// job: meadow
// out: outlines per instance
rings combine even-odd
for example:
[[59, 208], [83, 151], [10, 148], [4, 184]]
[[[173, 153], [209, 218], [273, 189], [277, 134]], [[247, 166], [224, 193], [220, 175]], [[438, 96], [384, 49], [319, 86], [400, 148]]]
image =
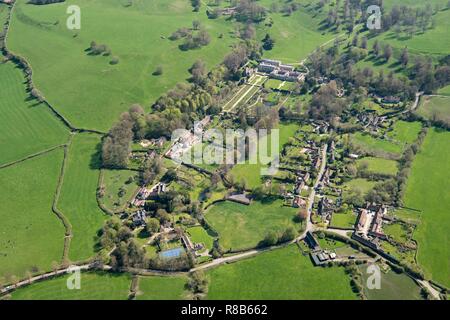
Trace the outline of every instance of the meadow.
[[[320, 31], [322, 19], [327, 16], [321, 15], [314, 17], [303, 8], [289, 16], [285, 16], [281, 13], [271, 13], [270, 16], [273, 22], [272, 26], [260, 25], [258, 29], [258, 35], [262, 40], [267, 33], [276, 41], [273, 49], [264, 52], [264, 58], [279, 59], [286, 63], [297, 63], [306, 58], [318, 47], [335, 38], [338, 34], [327, 33]], [[265, 0], [260, 2], [269, 8], [273, 1]]]
[[69, 134], [69, 132], [64, 126], [62, 122], [58, 120], [44, 104], [40, 104], [35, 100], [30, 100], [26, 92], [23, 72], [11, 63], [0, 63], [0, 132], [0, 144], [2, 147], [2, 152], [0, 152], [0, 165], [18, 160], [33, 154], [67, 142]]
[[134, 171], [128, 170], [108, 170], [104, 169], [103, 172], [103, 176], [104, 196], [100, 200], [105, 206], [105, 207], [114, 212], [121, 210], [131, 198], [138, 188], [139, 187], [136, 182], [138, 178], [138, 174]]
[[186, 230], [189, 235], [192, 242], [197, 243], [202, 243], [208, 250], [212, 249], [213, 245], [214, 239], [202, 226], [194, 226], [196, 227], [191, 227]]
[[228, 299], [247, 299], [251, 300], [264, 299], [343, 299], [348, 300], [357, 298], [350, 288], [350, 279], [345, 273], [343, 268], [336, 267], [330, 268], [316, 268], [307, 256], [302, 255], [296, 245], [291, 245], [285, 248], [264, 253], [252, 258], [219, 267], [208, 271], [210, 282], [208, 296], [209, 300]]
[[[148, 105], [154, 102], [159, 96], [190, 76], [188, 70], [199, 56], [204, 60], [209, 68], [221, 62], [235, 40], [233, 33], [233, 24], [223, 19], [208, 20], [204, 9], [197, 13], [192, 11], [191, 2], [184, 0], [169, 1], [159, 0], [152, 1], [138, 0], [133, 1], [131, 6], [125, 6], [121, 1], [101, 0], [96, 1], [82, 0], [70, 0], [63, 3], [41, 6], [29, 5], [26, 0], [18, 0], [15, 10], [8, 39], [8, 45], [11, 50], [27, 58], [34, 70], [34, 80], [37, 86], [54, 106], [77, 127], [107, 131], [122, 112], [134, 103]], [[178, 48], [182, 40], [172, 41], [168, 37], [179, 28], [185, 27], [190, 28], [193, 20], [199, 20], [211, 36], [211, 44], [196, 50], [183, 51]], [[73, 3], [81, 8], [82, 16], [81, 30], [67, 30], [66, 25], [66, 8]], [[91, 56], [85, 51], [92, 41], [109, 46], [112, 52], [111, 56]], [[161, 65], [164, 74], [156, 77], [153, 73]], [[115, 65], [110, 64], [112, 56], [117, 56], [120, 61]]]
[[397, 161], [380, 158], [370, 157], [366, 157], [364, 158], [358, 159], [357, 162], [358, 166], [360, 166], [366, 164], [367, 166], [367, 170], [370, 172], [381, 174], [394, 175], [397, 173], [398, 169], [398, 165]]
[[235, 250], [255, 247], [265, 236], [268, 231], [284, 231], [287, 227], [292, 226], [297, 230], [301, 228], [300, 224], [294, 223], [293, 219], [298, 209], [283, 206], [282, 200], [269, 200], [263, 203], [254, 201], [248, 206], [228, 201], [218, 203], [208, 209], [205, 214], [205, 217], [208, 222], [219, 234], [219, 241], [225, 250], [231, 249]]
[[82, 273], [81, 275], [80, 290], [69, 290], [67, 287], [67, 280], [69, 275], [59, 277], [42, 282], [38, 282], [14, 291], [11, 295], [11, 300], [127, 300], [131, 283], [131, 276], [127, 274], [116, 274], [99, 272], [95, 273]]
[[85, 260], [94, 255], [94, 247], [97, 233], [101, 228], [106, 216], [100, 209], [97, 204], [96, 195], [98, 183], [100, 161], [98, 151], [100, 140], [100, 136], [92, 134], [77, 134], [73, 138], [69, 151], [69, 155], [60, 196], [57, 206], [60, 211], [67, 217], [72, 226], [73, 236], [71, 242], [69, 253], [69, 258], [73, 261]]
[[351, 135], [351, 141], [360, 148], [369, 152], [385, 152], [393, 154], [398, 155], [402, 152], [403, 146], [399, 144], [386, 140], [381, 139], [379, 138], [375, 138], [367, 134], [364, 134], [360, 132]]
[[[394, 31], [388, 31], [378, 38], [381, 42], [390, 44], [400, 50], [406, 46], [411, 54], [424, 54], [438, 56], [447, 55], [450, 50], [450, 41], [442, 41], [448, 38], [448, 31], [450, 27], [450, 10], [444, 10], [439, 12], [433, 17], [436, 21], [436, 25], [433, 29], [429, 29], [422, 33], [416, 33], [412, 38], [402, 35], [397, 38]], [[420, 1], [421, 7], [425, 7], [426, 4], [421, 2]]]
[[[420, 287], [411, 278], [404, 274], [399, 274], [390, 269], [389, 271], [381, 273], [381, 284], [380, 289], [368, 289], [367, 286], [363, 285], [364, 293], [369, 300], [421, 300]], [[359, 267], [362, 274], [362, 278], [363, 284], [366, 284], [367, 278], [371, 275], [366, 272], [367, 266], [363, 266]]]
[[391, 131], [387, 132], [388, 137], [402, 143], [406, 144], [410, 144], [414, 142], [417, 138], [422, 128], [422, 123], [418, 122], [397, 121], [393, 126]]
[[450, 85], [447, 86], [442, 88], [438, 90], [438, 94], [446, 96], [450, 96]]
[[182, 276], [172, 277], [161, 277], [154, 276], [150, 277], [139, 277], [138, 288], [136, 299], [139, 300], [177, 300], [184, 299], [186, 295], [185, 285], [187, 281], [187, 277]]
[[[255, 188], [261, 185], [261, 170], [263, 166], [258, 159], [258, 164], [250, 164], [248, 163], [235, 165], [230, 172], [233, 177], [238, 181], [245, 180], [248, 188]], [[298, 124], [290, 123], [288, 124], [280, 124], [278, 130], [279, 128], [279, 151], [281, 151], [282, 147], [288, 142], [290, 137], [294, 136], [294, 135], [299, 128]], [[271, 140], [270, 134], [265, 142], [269, 144], [268, 149], [270, 152]], [[262, 142], [257, 145], [264, 150], [265, 146]]]
[[450, 138], [450, 132], [442, 132], [436, 129], [431, 129], [428, 134], [419, 152], [413, 162], [411, 172], [407, 184], [404, 200], [405, 206], [422, 211], [421, 216], [421, 222], [413, 236], [418, 243], [418, 252], [417, 259], [419, 264], [424, 270], [427, 276], [448, 287], [450, 286], [450, 268], [449, 263], [450, 251], [448, 235], [449, 225], [448, 213], [450, 209], [450, 194], [448, 190], [448, 181], [450, 181], [450, 168], [449, 164], [450, 150], [448, 142]]
[[363, 196], [367, 194], [370, 190], [372, 190], [376, 183], [377, 182], [367, 180], [362, 178], [356, 178], [358, 179], [353, 179], [345, 183], [344, 184], [344, 188], [349, 191], [352, 192], [360, 192]]
[[348, 212], [344, 213], [335, 213], [332, 215], [332, 219], [330, 223], [330, 227], [341, 228], [350, 229], [354, 228], [356, 222], [357, 216], [351, 212]]
[[14, 275], [20, 278], [24, 277], [27, 271], [47, 271], [52, 269], [52, 262], [60, 263], [62, 259], [65, 230], [62, 223], [52, 211], [52, 204], [63, 160], [63, 149], [57, 149], [46, 154], [0, 170], [0, 181], [5, 182], [0, 184], [0, 278]]
[[434, 118], [448, 122], [450, 122], [450, 97], [440, 96], [436, 96], [434, 97], [424, 97], [420, 106], [415, 112], [426, 119], [434, 119]]

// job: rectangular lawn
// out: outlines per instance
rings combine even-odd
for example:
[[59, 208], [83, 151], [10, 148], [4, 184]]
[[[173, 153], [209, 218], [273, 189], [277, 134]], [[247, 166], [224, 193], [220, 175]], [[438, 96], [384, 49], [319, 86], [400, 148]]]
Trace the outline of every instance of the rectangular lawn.
[[297, 230], [301, 230], [301, 225], [293, 222], [293, 220], [298, 210], [293, 208], [283, 206], [283, 202], [279, 200], [264, 203], [254, 201], [248, 206], [228, 201], [218, 203], [208, 209], [205, 216], [207, 220], [211, 225], [219, 234], [219, 241], [225, 250], [231, 249], [235, 250], [240, 249], [256, 247], [260, 241], [263, 240], [267, 232], [272, 230], [277, 231], [284, 231], [287, 227], [292, 226]]
[[330, 268], [320, 268], [314, 267], [308, 256], [303, 256], [295, 244], [285, 248], [263, 253], [255, 257], [216, 268], [208, 271], [210, 282], [208, 299], [213, 300], [226, 299], [272, 300], [283, 299], [312, 300], [329, 299], [341, 299], [348, 300], [357, 298], [350, 288], [350, 279], [345, 273], [343, 268], [336, 267]]
[[422, 211], [421, 216], [421, 222], [413, 236], [418, 242], [418, 253], [417, 258], [420, 265], [424, 270], [426, 275], [448, 287], [450, 286], [450, 252], [449, 239], [450, 221], [449, 217], [450, 203], [449, 183], [450, 179], [450, 132], [442, 132], [436, 129], [431, 129], [427, 136], [420, 151], [413, 162], [411, 172], [407, 184], [404, 200], [405, 206]]

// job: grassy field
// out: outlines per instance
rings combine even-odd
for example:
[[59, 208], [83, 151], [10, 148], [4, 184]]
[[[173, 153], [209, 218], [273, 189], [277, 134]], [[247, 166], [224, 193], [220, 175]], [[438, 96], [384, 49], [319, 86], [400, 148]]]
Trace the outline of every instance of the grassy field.
[[450, 85], [447, 86], [442, 88], [438, 90], [438, 94], [448, 96], [450, 97]]
[[250, 206], [243, 205], [227, 201], [219, 203], [209, 208], [206, 214], [206, 219], [219, 234], [219, 241], [226, 250], [231, 249], [235, 250], [239, 249], [255, 247], [264, 237], [269, 230], [282, 231], [289, 226], [294, 226], [297, 230], [300, 229], [300, 225], [293, 222], [297, 209], [287, 207], [283, 207], [281, 199], [268, 203], [263, 203], [254, 201]]
[[127, 300], [132, 278], [126, 274], [119, 275], [107, 273], [81, 273], [80, 290], [68, 290], [67, 283], [68, 275], [49, 280], [43, 282], [39, 282], [17, 290], [12, 293], [12, 300]]
[[422, 126], [420, 122], [416, 122], [396, 121], [391, 132], [390, 130], [387, 135], [391, 138], [399, 142], [409, 144], [413, 143], [417, 138], [421, 130]]
[[[136, 180], [138, 175], [135, 171], [125, 170], [103, 170], [103, 184], [105, 188], [105, 195], [101, 199], [102, 203], [109, 209], [115, 211], [120, 210], [132, 196], [138, 187]], [[121, 189], [125, 192], [121, 195]], [[128, 181], [131, 177], [132, 181]]]
[[370, 152], [386, 152], [395, 154], [399, 154], [403, 151], [403, 146], [389, 141], [373, 137], [367, 134], [364, 134], [360, 132], [351, 135], [351, 141], [359, 147]]
[[398, 274], [391, 270], [386, 273], [382, 272], [381, 275], [381, 285], [380, 289], [374, 289], [370, 290], [365, 284], [370, 274], [366, 274], [367, 266], [361, 266], [360, 268], [362, 275], [364, 293], [369, 300], [421, 300], [420, 288], [411, 278], [404, 274]]
[[449, 122], [450, 122], [450, 97], [444, 97], [438, 96], [440, 97], [424, 97], [420, 106], [416, 111], [417, 114], [427, 119], [431, 119], [435, 118]]
[[332, 215], [332, 219], [330, 223], [331, 228], [332, 227], [343, 228], [353, 228], [356, 222], [356, 220], [357, 216], [350, 212], [346, 212], [348, 213], [335, 213]]
[[22, 278], [26, 272], [36, 267], [40, 270], [50, 270], [53, 262], [61, 262], [63, 251], [64, 228], [62, 223], [52, 211], [52, 204], [63, 160], [63, 152], [61, 148], [46, 154], [0, 170], [0, 181], [5, 182], [0, 184], [0, 278], [15, 275]]
[[357, 160], [358, 167], [364, 164], [367, 164], [367, 170], [370, 172], [383, 174], [394, 175], [397, 173], [398, 169], [398, 165], [397, 161], [380, 158], [370, 157], [367, 157]]
[[208, 299], [247, 299], [251, 300], [262, 299], [356, 299], [349, 285], [349, 279], [342, 268], [317, 268], [313, 266], [309, 258], [302, 255], [294, 244], [289, 247], [261, 254], [256, 257], [216, 268], [208, 272], [210, 283]]
[[450, 164], [448, 160], [450, 156], [450, 150], [449, 146], [450, 132], [442, 132], [434, 129], [429, 132], [419, 153], [413, 163], [404, 198], [404, 202], [406, 207], [422, 210], [421, 222], [413, 236], [418, 242], [418, 261], [425, 271], [425, 275], [449, 287], [450, 283], [450, 251], [448, 233], [450, 226], [448, 216], [450, 209], [450, 194], [448, 190], [448, 181], [450, 181]]
[[[272, 50], [264, 52], [264, 58], [270, 58], [279, 59], [286, 63], [298, 63], [305, 58], [318, 47], [337, 36], [330, 33], [323, 33], [319, 31], [321, 19], [327, 16], [320, 16], [315, 18], [303, 9], [299, 10], [290, 16], [285, 16], [280, 13], [269, 14], [273, 21], [273, 25], [269, 27], [261, 25], [258, 30], [258, 34], [261, 39], [268, 33], [276, 42]], [[265, 0], [261, 2], [269, 8], [273, 1]]]
[[[63, 3], [43, 6], [28, 5], [26, 0], [18, 0], [8, 39], [9, 48], [29, 59], [35, 73], [34, 78], [37, 86], [54, 106], [76, 126], [106, 131], [133, 102], [148, 105], [178, 82], [183, 81], [189, 77], [188, 70], [199, 56], [211, 67], [219, 63], [227, 53], [231, 51], [230, 46], [235, 40], [232, 31], [234, 25], [223, 18], [212, 20], [208, 19], [203, 8], [197, 13], [192, 11], [191, 2], [184, 0], [167, 1], [163, 0], [148, 1], [135, 0], [130, 7], [123, 1], [97, 0], [70, 0]], [[191, 28], [193, 20], [199, 20], [211, 36], [211, 44], [198, 50], [182, 51], [177, 47], [183, 42], [169, 40], [169, 36], [179, 28], [184, 27]], [[76, 4], [81, 8], [82, 16], [81, 30], [70, 31], [66, 27], [66, 8], [72, 4]], [[120, 62], [116, 65], [110, 65], [111, 57], [88, 55], [85, 51], [93, 40], [100, 44], [106, 44], [112, 49], [112, 56], [119, 56]], [[159, 65], [163, 68], [163, 75], [158, 76], [151, 75]]]
[[0, 165], [14, 161], [63, 143], [67, 141], [69, 133], [65, 128], [62, 122], [55, 117], [45, 105], [36, 103], [35, 100], [29, 100], [24, 83], [25, 79], [22, 71], [18, 69], [11, 63], [0, 64], [0, 143], [2, 150], [0, 153]]
[[8, 9], [7, 5], [0, 3], [0, 23], [2, 27], [4, 23], [5, 23], [7, 19]]
[[191, 227], [186, 230], [189, 235], [190, 235], [190, 239], [195, 243], [200, 243], [204, 244], [207, 249], [212, 249], [214, 240], [214, 238], [210, 235], [208, 233], [203, 227], [199, 226], [194, 226], [196, 227]]
[[185, 289], [185, 285], [187, 281], [187, 278], [182, 276], [176, 277], [153, 277], [139, 277], [139, 287], [137, 296], [137, 300], [179, 300], [185, 298], [186, 293]]
[[[253, 188], [258, 187], [261, 183], [261, 168], [263, 168], [262, 163], [252, 164], [247, 163], [243, 164], [239, 164], [234, 166], [230, 173], [239, 181], [244, 178], [249, 188]], [[288, 142], [289, 138], [294, 136], [295, 132], [299, 129], [299, 125], [290, 123], [291, 124], [279, 124], [279, 147], [281, 152], [282, 146]], [[269, 136], [266, 141], [269, 145], [268, 150], [272, 150], [270, 148], [271, 137]], [[263, 142], [257, 145], [263, 149], [265, 148]]]
[[[446, 55], [450, 52], [450, 41], [442, 41], [448, 38], [448, 31], [450, 27], [450, 10], [439, 11], [433, 18], [436, 20], [436, 25], [434, 29], [429, 29], [424, 33], [418, 33], [411, 38], [403, 34], [397, 38], [394, 31], [389, 31], [380, 36], [379, 40], [385, 43], [388, 43], [397, 48], [402, 48], [407, 47], [410, 53], [415, 54]], [[421, 0], [421, 7], [425, 7]], [[434, 0], [433, 3], [437, 3]]]
[[362, 178], [358, 178], [349, 181], [344, 184], [345, 188], [350, 191], [354, 191], [359, 190], [363, 196], [364, 195], [365, 195], [375, 186], [376, 182], [367, 180]]
[[74, 261], [83, 260], [91, 257], [94, 253], [95, 238], [98, 230], [102, 227], [103, 222], [106, 216], [99, 208], [96, 200], [96, 196], [99, 174], [99, 155], [97, 149], [101, 140], [98, 135], [86, 134], [77, 134], [73, 139], [69, 152], [69, 156], [58, 206], [71, 223], [73, 230], [73, 237], [71, 243], [69, 254], [70, 259]]

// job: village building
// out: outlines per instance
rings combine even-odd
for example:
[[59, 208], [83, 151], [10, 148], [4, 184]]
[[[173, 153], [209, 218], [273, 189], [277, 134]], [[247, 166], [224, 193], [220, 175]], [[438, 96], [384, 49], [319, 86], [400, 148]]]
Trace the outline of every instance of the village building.
[[307, 201], [299, 196], [295, 196], [292, 202], [292, 206], [295, 208], [306, 208], [307, 205]]
[[135, 228], [143, 226], [147, 225], [146, 224], [145, 220], [146, 218], [146, 211], [144, 210], [138, 210], [132, 217], [132, 221], [134, 229]]

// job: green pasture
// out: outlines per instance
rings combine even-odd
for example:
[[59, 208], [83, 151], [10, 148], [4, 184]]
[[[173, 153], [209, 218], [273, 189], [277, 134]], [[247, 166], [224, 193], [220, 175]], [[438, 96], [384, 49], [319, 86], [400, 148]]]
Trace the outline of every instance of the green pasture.
[[366, 157], [364, 158], [358, 159], [357, 162], [358, 166], [360, 166], [366, 164], [367, 166], [367, 170], [370, 172], [381, 174], [395, 175], [397, 173], [398, 169], [398, 165], [397, 161], [380, 158], [370, 157]]
[[205, 245], [205, 246], [208, 250], [212, 249], [213, 245], [214, 239], [202, 226], [194, 226], [196, 227], [191, 227], [186, 230], [189, 235], [192, 242], [195, 243], [201, 243]]
[[211, 269], [208, 273], [210, 280], [208, 299], [212, 300], [227, 299], [271, 300], [284, 299], [300, 300], [321, 299], [337, 299], [348, 300], [357, 298], [350, 288], [350, 279], [345, 273], [343, 268], [336, 267], [330, 268], [320, 268], [314, 267], [308, 256], [303, 256], [296, 245], [292, 245], [285, 248], [264, 253], [245, 260]]
[[411, 172], [407, 184], [404, 200], [405, 207], [413, 208], [421, 211], [421, 222], [413, 236], [418, 243], [418, 252], [417, 259], [420, 266], [424, 269], [426, 276], [446, 286], [450, 286], [450, 251], [448, 233], [450, 226], [448, 216], [450, 209], [450, 194], [448, 190], [448, 183], [450, 179], [450, 148], [449, 144], [450, 138], [450, 132], [442, 132], [437, 129], [431, 129], [428, 134], [419, 152], [413, 162]]
[[[34, 71], [34, 80], [37, 86], [54, 106], [77, 127], [95, 129], [106, 131], [131, 104], [136, 103], [148, 105], [154, 102], [159, 96], [190, 76], [188, 70], [200, 56], [210, 68], [221, 62], [226, 54], [231, 51], [230, 45], [236, 40], [232, 34], [233, 24], [223, 18], [212, 20], [208, 19], [203, 8], [200, 12], [193, 12], [190, 2], [185, 0], [166, 1], [162, 0], [149, 1], [137, 0], [130, 2], [105, 0], [92, 1], [88, 0], [68, 0], [63, 3], [41, 6], [27, 4], [28, 0], [18, 0], [15, 10], [8, 39], [9, 48], [29, 60]], [[183, 27], [192, 28], [192, 20], [199, 20], [211, 36], [211, 44], [196, 50], [182, 51], [178, 48], [183, 40], [173, 41], [169, 39], [170, 35], [178, 29]], [[73, 4], [80, 6], [82, 14], [81, 30], [68, 30], [66, 26], [67, 15], [66, 8]], [[112, 52], [111, 56], [92, 56], [85, 51], [92, 41], [109, 46]], [[163, 68], [163, 74], [159, 76], [151, 75], [159, 65]], [[117, 56], [121, 62], [115, 65], [109, 64], [113, 56]]]
[[187, 281], [187, 277], [183, 276], [163, 277], [151, 276], [153, 277], [139, 277], [138, 288], [136, 299], [139, 300], [179, 300], [184, 299], [186, 294], [185, 285]]
[[65, 128], [62, 122], [58, 120], [44, 104], [40, 104], [35, 100], [30, 100], [24, 84], [25, 79], [22, 70], [16, 68], [14, 64], [10, 63], [0, 63], [0, 143], [1, 147], [0, 158], [0, 165], [21, 159], [32, 154], [43, 151], [57, 145], [63, 144], [67, 141], [69, 133]]
[[120, 210], [131, 198], [139, 186], [137, 184], [138, 175], [135, 171], [127, 170], [103, 170], [103, 184], [105, 192], [104, 196], [100, 200], [109, 210], [115, 211]]
[[420, 287], [409, 277], [405, 274], [400, 273], [390, 270], [381, 273], [381, 280], [380, 289], [370, 289], [365, 285], [371, 273], [367, 273], [367, 264], [359, 267], [362, 274], [363, 287], [363, 291], [366, 297], [370, 300], [421, 300]]
[[127, 274], [116, 274], [99, 272], [95, 273], [86, 273], [82, 272], [80, 280], [80, 289], [69, 290], [67, 286], [69, 275], [67, 275], [44, 281], [35, 283], [17, 290], [11, 294], [12, 300], [127, 300], [131, 283], [131, 276]]
[[[263, 166], [259, 161], [259, 152], [258, 155], [258, 164], [252, 164], [248, 163], [235, 165], [230, 172], [237, 182], [243, 179], [246, 181], [249, 188], [253, 188], [258, 187], [261, 183], [261, 170]], [[281, 151], [282, 147], [288, 142], [290, 137], [293, 137], [296, 132], [299, 128], [298, 124], [292, 123], [287, 124], [280, 124], [278, 130], [279, 128], [279, 151]], [[266, 152], [266, 155], [272, 150], [270, 148], [272, 139], [270, 133], [268, 136], [260, 140], [258, 144], [258, 153], [260, 148], [264, 151], [267, 145], [268, 152]]]
[[417, 138], [422, 128], [422, 124], [419, 122], [397, 121], [393, 126], [392, 131], [389, 131], [387, 135], [391, 138], [397, 141], [402, 143], [409, 144], [413, 143]]
[[100, 136], [92, 134], [78, 134], [74, 136], [71, 146], [69, 149], [69, 156], [65, 172], [60, 198], [58, 202], [58, 207], [68, 219], [72, 226], [73, 235], [69, 252], [69, 256], [72, 261], [84, 260], [89, 258], [94, 255], [94, 247], [96, 240], [97, 233], [101, 228], [107, 216], [99, 209], [96, 197], [99, 175], [100, 160], [99, 156]]
[[395, 154], [399, 154], [403, 151], [403, 146], [399, 144], [386, 140], [378, 138], [373, 137], [368, 134], [364, 134], [360, 132], [358, 132], [351, 135], [351, 141], [360, 148], [369, 152], [385, 152]]
[[283, 232], [287, 227], [292, 226], [297, 230], [301, 228], [300, 224], [294, 223], [294, 219], [297, 209], [283, 206], [282, 200], [269, 200], [265, 203], [254, 201], [248, 206], [228, 201], [217, 203], [208, 209], [205, 216], [208, 222], [219, 234], [219, 241], [225, 250], [231, 249], [235, 250], [255, 247], [265, 236], [267, 232], [272, 231]]
[[27, 271], [46, 271], [51, 270], [52, 262], [60, 263], [62, 259], [65, 231], [62, 223], [52, 211], [52, 204], [63, 160], [63, 152], [61, 148], [46, 154], [0, 170], [0, 197], [0, 281], [10, 282], [13, 275], [23, 279]]
[[415, 112], [426, 119], [439, 120], [444, 121], [448, 123], [450, 122], [450, 97], [442, 96], [435, 96], [433, 97], [426, 97], [422, 98], [422, 101], [419, 107]]

